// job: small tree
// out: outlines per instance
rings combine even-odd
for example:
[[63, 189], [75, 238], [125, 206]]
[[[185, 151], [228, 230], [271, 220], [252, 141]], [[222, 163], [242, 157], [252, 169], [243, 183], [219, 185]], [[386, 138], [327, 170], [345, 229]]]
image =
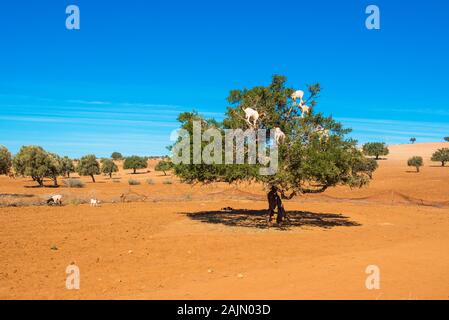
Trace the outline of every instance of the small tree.
[[113, 152], [111, 156], [112, 159], [116, 161], [118, 160], [122, 160], [123, 158], [122, 154], [119, 152]]
[[108, 174], [111, 179], [112, 177], [112, 173], [117, 172], [119, 171], [118, 167], [114, 162], [113, 160], [109, 159], [103, 159], [101, 162], [101, 172], [105, 174]]
[[159, 161], [155, 167], [155, 171], [162, 171], [166, 177], [166, 172], [167, 171], [171, 170], [173, 167], [173, 163], [171, 161], [161, 160], [163, 161]]
[[70, 174], [75, 172], [75, 167], [73, 163], [73, 160], [66, 156], [62, 158], [60, 158], [61, 164], [61, 175], [65, 176], [68, 178], [70, 178]]
[[416, 138], [415, 137], [411, 137], [413, 138], [410, 138], [410, 141], [413, 145], [416, 141]]
[[447, 142], [449, 142], [449, 136], [445, 137], [444, 136], [444, 140]]
[[417, 172], [420, 172], [420, 167], [423, 166], [423, 158], [419, 156], [413, 156], [412, 158], [408, 159], [407, 165], [411, 167], [415, 167]]
[[35, 181], [42, 187], [44, 178], [50, 175], [55, 165], [54, 160], [49, 155], [42, 147], [36, 146], [22, 146], [18, 154], [14, 157], [13, 164], [14, 169], [16, 173], [25, 176], [29, 176]]
[[354, 163], [352, 168], [353, 172], [358, 173], [364, 172], [365, 173], [372, 179], [372, 173], [378, 168], [378, 164], [376, 160], [375, 159], [367, 158], [362, 158], [360, 159]]
[[380, 156], [385, 156], [389, 154], [389, 150], [385, 143], [377, 142], [373, 142], [371, 143], [367, 143], [363, 145], [363, 153], [368, 156], [375, 156], [376, 160], [378, 160]]
[[5, 146], [0, 145], [0, 174], [9, 174], [12, 166], [12, 158], [11, 154]]
[[143, 169], [148, 167], [148, 163], [146, 159], [147, 158], [136, 156], [130, 156], [125, 159], [123, 166], [124, 169], [133, 169], [133, 174], [136, 174], [136, 170], [139, 169]]
[[61, 157], [56, 154], [52, 153], [47, 153], [49, 158], [48, 165], [48, 169], [47, 176], [53, 180], [55, 188], [56, 187], [58, 186], [57, 176], [64, 174], [62, 172], [62, 163], [63, 161]]
[[95, 155], [86, 155], [80, 159], [77, 167], [76, 170], [80, 176], [89, 176], [91, 177], [93, 182], [96, 183], [94, 175], [96, 175], [100, 174], [100, 165], [97, 160]]
[[443, 149], [439, 149], [434, 153], [433, 154], [431, 158], [431, 161], [441, 162], [442, 166], [445, 166], [445, 163], [449, 161], [449, 148], [441, 148]]

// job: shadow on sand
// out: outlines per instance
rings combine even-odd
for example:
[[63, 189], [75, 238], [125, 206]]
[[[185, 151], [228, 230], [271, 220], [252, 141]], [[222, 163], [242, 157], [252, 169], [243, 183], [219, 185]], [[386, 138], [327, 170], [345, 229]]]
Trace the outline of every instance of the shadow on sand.
[[231, 209], [233, 210], [207, 211], [191, 213], [186, 213], [189, 218], [206, 223], [221, 224], [228, 226], [244, 227], [253, 228], [266, 229], [270, 227], [274, 227], [285, 230], [295, 227], [301, 227], [305, 226], [325, 228], [360, 226], [358, 222], [350, 221], [347, 217], [340, 214], [330, 213], [316, 213], [301, 211], [288, 211], [289, 221], [286, 221], [280, 226], [273, 222], [270, 226], [267, 222], [267, 210], [259, 210]]

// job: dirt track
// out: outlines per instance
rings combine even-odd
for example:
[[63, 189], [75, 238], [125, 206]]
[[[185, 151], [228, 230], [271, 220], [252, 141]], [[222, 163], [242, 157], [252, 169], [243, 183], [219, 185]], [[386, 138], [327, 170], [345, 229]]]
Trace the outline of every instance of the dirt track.
[[[136, 175], [143, 185], [130, 187], [126, 183], [131, 174], [120, 171], [121, 182], [115, 183], [102, 177], [97, 184], [88, 183], [84, 189], [67, 189], [31, 188], [33, 181], [0, 177], [0, 192], [7, 201], [28, 201], [16, 196], [26, 194], [42, 199], [54, 192], [65, 194], [67, 198], [82, 200], [95, 196], [108, 202], [116, 201], [121, 193], [135, 193], [145, 196], [145, 202], [107, 203], [98, 208], [73, 203], [62, 207], [40, 207], [32, 206], [0, 208], [0, 299], [46, 298], [101, 299], [118, 298], [157, 299], [243, 298], [262, 299], [347, 299], [449, 299], [449, 193], [449, 169], [427, 161], [418, 175], [405, 166], [405, 160], [411, 155], [421, 155], [428, 159], [432, 151], [446, 143], [392, 146], [387, 160], [382, 161], [370, 187], [360, 190], [338, 187], [323, 194], [298, 199], [285, 203], [293, 221], [289, 229], [266, 228], [264, 192], [260, 186], [232, 186], [218, 184], [208, 187], [182, 185], [172, 177], [166, 178], [155, 172]], [[65, 269], [71, 262], [79, 266], [81, 274], [81, 290], [70, 291], [65, 288]], [[378, 265], [381, 272], [381, 290], [367, 290], [365, 286], [367, 265]], [[219, 210], [227, 205], [235, 209], [231, 213]], [[151, 177], [156, 184], [150, 186], [144, 182]], [[167, 179], [173, 180], [174, 184], [162, 184]]]

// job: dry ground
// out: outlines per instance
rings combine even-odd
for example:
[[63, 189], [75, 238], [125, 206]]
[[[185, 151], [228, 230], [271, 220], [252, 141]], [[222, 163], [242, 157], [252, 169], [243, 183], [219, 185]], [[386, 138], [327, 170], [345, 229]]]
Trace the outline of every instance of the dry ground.
[[[67, 299], [198, 299], [207, 298], [238, 299], [432, 299], [449, 299], [449, 167], [443, 168], [427, 160], [433, 151], [448, 143], [391, 146], [388, 160], [382, 160], [370, 186], [360, 190], [338, 187], [323, 194], [296, 199], [285, 204], [292, 218], [290, 228], [266, 228], [265, 217], [266, 204], [263, 188], [257, 185], [232, 186], [217, 184], [205, 187], [180, 184], [173, 176], [166, 177], [153, 171], [136, 175], [121, 171], [111, 180], [103, 176], [94, 185], [85, 177], [86, 187], [81, 189], [59, 188], [34, 188], [35, 183], [26, 179], [13, 180], [0, 176], [0, 270], [0, 299], [58, 298]], [[82, 289], [73, 291], [65, 289], [66, 268], [71, 262], [80, 267]], [[367, 290], [365, 286], [367, 265], [378, 265], [381, 272], [381, 290]], [[36, 203], [55, 193], [63, 194], [67, 204], [62, 207], [30, 206], [10, 206]], [[418, 175], [404, 164], [412, 154], [425, 157], [425, 166]], [[101, 207], [93, 208], [81, 203], [94, 196], [106, 202]], [[128, 186], [127, 181], [130, 177], [142, 181], [141, 186]], [[116, 203], [123, 192], [132, 202]], [[220, 209], [229, 206], [235, 210], [227, 212]], [[150, 178], [154, 181], [151, 185], [145, 181]], [[163, 184], [167, 179], [173, 184]]]

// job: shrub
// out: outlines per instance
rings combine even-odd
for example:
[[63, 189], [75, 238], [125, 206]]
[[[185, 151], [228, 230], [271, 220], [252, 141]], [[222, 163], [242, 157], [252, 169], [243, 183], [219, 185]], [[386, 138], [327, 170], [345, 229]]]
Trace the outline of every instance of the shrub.
[[63, 182], [66, 187], [73, 188], [83, 188], [85, 186], [83, 182], [81, 180], [77, 179], [76, 179], [71, 178], [67, 179]]
[[423, 166], [423, 158], [419, 156], [414, 156], [409, 159], [408, 160], [407, 165], [411, 167], [415, 167], [417, 172], [421, 171], [420, 170], [420, 167]]
[[77, 167], [76, 170], [80, 176], [89, 176], [91, 177], [93, 182], [95, 183], [95, 179], [94, 175], [96, 175], [100, 174], [100, 165], [96, 159], [96, 155], [87, 155], [83, 157], [82, 157], [79, 162]]
[[449, 161], [449, 148], [441, 148], [443, 149], [439, 149], [434, 153], [433, 154], [430, 161], [441, 162], [442, 166], [445, 166], [445, 163]]
[[140, 185], [140, 181], [132, 179], [129, 179], [128, 182], [129, 185]]
[[170, 185], [173, 183], [171, 180], [167, 180], [163, 181], [163, 184]]
[[148, 185], [154, 185], [155, 183], [156, 182], [152, 179], [147, 179], [146, 181]]
[[10, 172], [12, 165], [12, 158], [11, 154], [6, 147], [0, 145], [0, 174], [7, 174]]
[[378, 160], [380, 156], [385, 156], [389, 154], [389, 150], [385, 143], [377, 142], [373, 142], [371, 143], [367, 143], [363, 145], [363, 153], [368, 156], [375, 156], [376, 160]]
[[136, 170], [139, 169], [143, 169], [148, 167], [148, 164], [146, 158], [137, 156], [130, 156], [132, 157], [127, 157], [124, 162], [123, 167], [125, 169], [133, 169], [133, 173], [136, 174]]

